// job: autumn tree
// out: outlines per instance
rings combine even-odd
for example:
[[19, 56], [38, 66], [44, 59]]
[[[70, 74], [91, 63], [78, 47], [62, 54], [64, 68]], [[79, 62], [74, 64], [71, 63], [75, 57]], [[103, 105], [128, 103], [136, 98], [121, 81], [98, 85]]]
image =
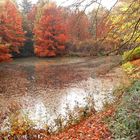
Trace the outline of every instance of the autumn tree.
[[22, 16], [23, 22], [23, 31], [24, 29], [26, 39], [24, 43], [24, 47], [21, 48], [20, 53], [21, 51], [20, 56], [32, 56], [34, 55], [33, 42], [33, 32], [34, 22], [32, 17], [34, 17], [31, 15], [34, 15], [32, 11], [34, 11], [34, 7], [36, 7], [36, 6], [32, 4], [31, 0], [22, 0], [22, 2], [20, 4]]
[[55, 6], [57, 5], [52, 4], [46, 7], [45, 7], [42, 15], [39, 21], [35, 27], [34, 31], [35, 35], [35, 47], [34, 51], [37, 56], [44, 57], [49, 56], [47, 57], [55, 56], [60, 54], [64, 51], [65, 47], [65, 43], [67, 39], [66, 30], [65, 26], [62, 21], [61, 11], [60, 9]]
[[33, 6], [30, 0], [22, 0], [21, 4], [20, 5], [22, 13], [23, 23], [23, 28], [26, 33], [27, 37], [29, 33], [30, 35], [32, 31], [30, 28], [30, 23], [31, 23], [29, 19], [28, 20], [28, 15], [32, 10], [32, 6]]
[[32, 5], [32, 7], [28, 13], [27, 16], [28, 23], [31, 29], [33, 29], [35, 24], [38, 22], [39, 22], [40, 19], [43, 13], [44, 9], [44, 7], [45, 7], [49, 4], [49, 0], [39, 0], [37, 4]]
[[67, 29], [69, 36], [70, 40], [75, 41], [82, 41], [86, 39], [89, 39], [91, 36], [89, 32], [89, 20], [86, 14], [82, 11], [78, 11], [80, 10], [73, 12], [72, 11], [69, 15], [67, 19]]
[[14, 2], [10, 0], [6, 0], [5, 2], [0, 5], [0, 37], [0, 51], [1, 62], [5, 58], [6, 60], [12, 56], [8, 54], [12, 51], [20, 52], [19, 51], [19, 47], [23, 45], [24, 39], [24, 33], [22, 27], [22, 19], [20, 14], [17, 8], [15, 3]]
[[96, 39], [100, 38], [106, 35], [107, 32], [109, 28], [109, 26], [108, 26], [109, 24], [106, 24], [106, 20], [108, 20], [104, 17], [107, 15], [108, 10], [105, 8], [99, 5], [98, 7], [94, 9], [88, 14], [90, 22], [90, 31], [92, 35], [93, 38]]
[[9, 61], [11, 57], [12, 56], [8, 53], [10, 52], [7, 46], [3, 44], [0, 44], [0, 62], [7, 61]]
[[122, 0], [122, 3], [117, 7], [116, 8], [110, 15], [107, 22], [110, 21], [111, 21], [112, 25], [111, 24], [111, 29], [108, 33], [108, 36], [106, 36], [113, 39], [111, 40], [121, 40], [119, 47], [118, 46], [117, 50], [115, 49], [112, 51], [116, 51], [121, 52], [127, 49], [130, 49], [135, 48], [138, 46], [140, 46], [140, 31], [139, 33], [140, 27], [140, 7], [140, 0]]

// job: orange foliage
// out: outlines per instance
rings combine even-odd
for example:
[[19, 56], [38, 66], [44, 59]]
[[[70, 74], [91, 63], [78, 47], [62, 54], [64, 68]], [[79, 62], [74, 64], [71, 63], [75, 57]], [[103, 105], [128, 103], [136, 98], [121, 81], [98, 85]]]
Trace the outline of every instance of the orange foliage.
[[135, 60], [131, 61], [132, 64], [138, 67], [140, 67], [140, 59]]
[[[22, 29], [22, 21], [20, 13], [18, 11], [16, 6], [12, 1], [8, 0], [5, 3], [0, 6], [1, 13], [0, 14], [0, 43], [5, 44], [0, 51], [1, 56], [0, 56], [2, 59], [0, 60], [4, 60], [5, 57], [6, 61], [9, 57], [10, 59], [9, 50], [7, 46], [9, 46], [10, 50], [18, 52], [19, 45], [20, 46], [22, 46], [24, 41], [24, 33]], [[5, 47], [6, 52], [5, 54], [3, 51], [2, 51]]]
[[108, 33], [110, 28], [111, 28], [111, 24], [110, 26], [108, 22], [107, 24], [107, 22], [103, 20], [103, 21], [98, 24], [97, 25], [97, 31], [96, 32], [97, 38], [101, 38], [105, 37]]
[[9, 53], [9, 49], [5, 46], [6, 45], [0, 44], [0, 62], [7, 61], [9, 61], [11, 56]]
[[76, 11], [77, 12], [73, 12], [68, 15], [66, 23], [67, 25], [67, 30], [70, 40], [75, 41], [82, 41], [90, 38], [91, 36], [89, 32], [89, 20], [87, 16], [84, 12]]
[[72, 126], [72, 127], [68, 129], [63, 132], [59, 133], [56, 135], [55, 135], [47, 136], [49, 137], [43, 140], [65, 140], [63, 139], [68, 140], [111, 140], [111, 133], [108, 128], [106, 124], [104, 124], [102, 120], [103, 120], [104, 117], [111, 116], [113, 114], [114, 110], [115, 109], [110, 109], [105, 112], [102, 112], [98, 114], [94, 115], [93, 115], [89, 118], [85, 120], [84, 121], [79, 123], [78, 125]]
[[64, 51], [65, 47], [65, 43], [67, 39], [66, 30], [65, 26], [62, 21], [61, 10], [54, 5], [51, 5], [45, 9], [44, 10], [44, 11], [41, 18], [40, 18], [39, 22], [35, 27], [34, 31], [35, 35], [35, 42], [36, 42], [34, 51], [37, 56], [43, 57], [47, 56], [52, 57], [50, 56], [55, 56], [62, 53]]

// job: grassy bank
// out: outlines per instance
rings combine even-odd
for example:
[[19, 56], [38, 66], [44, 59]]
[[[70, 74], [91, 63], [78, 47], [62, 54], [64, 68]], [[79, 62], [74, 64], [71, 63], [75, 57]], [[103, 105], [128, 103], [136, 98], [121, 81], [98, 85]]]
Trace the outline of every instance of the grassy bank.
[[140, 102], [140, 80], [136, 80], [132, 85], [132, 86], [125, 90], [125, 91], [119, 104], [116, 109], [115, 113], [114, 114], [111, 118], [108, 118], [109, 122], [108, 122], [110, 130], [112, 134], [112, 139], [115, 140], [139, 140], [140, 138]]
[[[123, 89], [122, 95], [117, 105], [115, 105], [115, 110], [114, 115], [109, 118], [107, 118], [107, 122], [110, 130], [112, 134], [112, 140], [140, 140], [140, 71], [139, 67], [140, 61], [140, 47], [139, 47], [134, 50], [132, 50], [128, 51], [123, 54], [123, 60], [125, 60], [125, 63], [122, 64], [122, 67], [126, 72], [129, 76], [132, 81], [133, 81], [130, 87]], [[118, 92], [117, 95], [119, 92], [118, 90]]]

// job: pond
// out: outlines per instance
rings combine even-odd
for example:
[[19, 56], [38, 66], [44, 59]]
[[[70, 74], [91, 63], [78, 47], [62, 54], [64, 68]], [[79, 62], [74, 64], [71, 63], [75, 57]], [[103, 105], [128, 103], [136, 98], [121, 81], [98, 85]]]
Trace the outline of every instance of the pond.
[[68, 111], [73, 112], [76, 107], [83, 108], [88, 106], [92, 106], [93, 111], [99, 111], [103, 109], [105, 104], [113, 102], [115, 100], [115, 96], [113, 96], [113, 92], [118, 86], [122, 84], [126, 81], [127, 77], [121, 68], [115, 65], [121, 60], [119, 56], [108, 56], [110, 57], [92, 58], [82, 58], [74, 57], [70, 58], [66, 57], [62, 58], [24, 58], [16, 59], [12, 62], [0, 64], [0, 128], [1, 132], [5, 131], [9, 131], [12, 129], [13, 123], [17, 122], [19, 126], [27, 125], [22, 122], [24, 121], [29, 122], [36, 129], [46, 129], [47, 126], [52, 127], [55, 131], [55, 124], [56, 118], [61, 115], [67, 120], [67, 115]]

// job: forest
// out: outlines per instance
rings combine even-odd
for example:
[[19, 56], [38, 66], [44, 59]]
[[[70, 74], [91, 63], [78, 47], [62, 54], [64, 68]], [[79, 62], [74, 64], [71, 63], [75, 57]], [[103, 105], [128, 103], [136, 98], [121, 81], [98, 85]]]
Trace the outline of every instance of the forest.
[[52, 0], [0, 0], [0, 140], [140, 140], [140, 0]]

